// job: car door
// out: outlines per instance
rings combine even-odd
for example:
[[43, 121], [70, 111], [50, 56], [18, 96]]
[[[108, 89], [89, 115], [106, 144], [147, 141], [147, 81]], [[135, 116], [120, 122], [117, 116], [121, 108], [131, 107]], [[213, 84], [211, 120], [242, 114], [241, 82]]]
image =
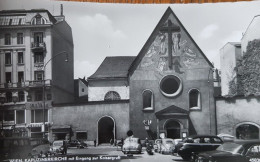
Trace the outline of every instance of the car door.
[[246, 154], [246, 158], [247, 160], [245, 161], [252, 162], [260, 162], [260, 144], [254, 144], [256, 145], [252, 145], [248, 150]]

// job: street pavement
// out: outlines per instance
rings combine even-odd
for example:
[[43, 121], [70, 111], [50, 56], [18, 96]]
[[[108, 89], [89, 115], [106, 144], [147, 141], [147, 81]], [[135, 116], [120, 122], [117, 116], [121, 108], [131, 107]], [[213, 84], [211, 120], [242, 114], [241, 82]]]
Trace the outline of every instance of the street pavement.
[[69, 148], [67, 152], [67, 156], [75, 158], [70, 160], [81, 161], [109, 161], [113, 161], [118, 162], [116, 161], [125, 162], [188, 162], [183, 160], [182, 159], [182, 158], [178, 156], [168, 155], [163, 155], [158, 153], [154, 153], [154, 155], [150, 155], [146, 152], [144, 147], [141, 154], [135, 154], [131, 156], [124, 155], [120, 149], [120, 148], [115, 147], [111, 146], [100, 146], [96, 147], [90, 147], [82, 149], [73, 148]]

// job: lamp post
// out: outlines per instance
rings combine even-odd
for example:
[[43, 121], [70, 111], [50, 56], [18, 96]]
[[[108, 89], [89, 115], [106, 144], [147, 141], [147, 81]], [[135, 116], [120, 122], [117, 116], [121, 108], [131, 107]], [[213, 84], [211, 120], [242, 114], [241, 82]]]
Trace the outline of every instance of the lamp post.
[[66, 57], [65, 62], [68, 62], [68, 55], [66, 51], [63, 51], [57, 54], [51, 58], [44, 64], [43, 69], [43, 139], [45, 139], [45, 75], [46, 65], [52, 60], [58, 56], [64, 54], [66, 54]]

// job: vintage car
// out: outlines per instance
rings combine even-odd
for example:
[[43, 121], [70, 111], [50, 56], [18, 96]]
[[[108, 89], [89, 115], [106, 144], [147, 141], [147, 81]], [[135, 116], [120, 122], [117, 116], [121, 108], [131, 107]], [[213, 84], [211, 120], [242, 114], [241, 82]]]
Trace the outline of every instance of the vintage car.
[[139, 138], [137, 138], [130, 136], [131, 137], [127, 137], [124, 141], [124, 143], [122, 147], [122, 152], [125, 154], [140, 154], [142, 150], [141, 142]]
[[[194, 135], [186, 138], [181, 142], [177, 145], [179, 145], [178, 154], [185, 160], [191, 160], [193, 153], [194, 155], [201, 152], [206, 151], [216, 150], [219, 146], [223, 144], [223, 141], [218, 136], [212, 135]], [[181, 148], [180, 146], [181, 144]]]
[[163, 140], [162, 138], [160, 149], [159, 148], [159, 153], [166, 154], [172, 154], [175, 147], [174, 142], [174, 140], [169, 138], [164, 138]]
[[86, 148], [87, 146], [87, 144], [78, 140], [72, 140], [68, 143], [68, 147], [73, 147], [82, 148]]
[[221, 133], [221, 134], [216, 135], [221, 138], [223, 141], [224, 142], [231, 142], [235, 140], [235, 137], [231, 135], [227, 134], [225, 134]]
[[65, 141], [62, 140], [58, 140], [53, 142], [51, 147], [50, 148], [50, 153], [53, 154], [66, 154], [66, 149], [67, 149], [65, 145], [66, 145]]
[[201, 153], [198, 154], [194, 159], [195, 162], [259, 162], [260, 160], [260, 140], [236, 140], [233, 142], [229, 142], [225, 143], [217, 148], [217, 149], [213, 151], [209, 151]]

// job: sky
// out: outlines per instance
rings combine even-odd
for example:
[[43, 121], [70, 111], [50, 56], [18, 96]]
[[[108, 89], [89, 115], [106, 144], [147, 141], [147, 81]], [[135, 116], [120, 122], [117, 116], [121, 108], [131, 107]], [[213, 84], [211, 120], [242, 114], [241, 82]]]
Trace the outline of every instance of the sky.
[[52, 1], [48, 0], [0, 0], [0, 10], [19, 9], [37, 9], [41, 8], [46, 9], [54, 15], [60, 15], [60, 4], [63, 4], [63, 11], [66, 20], [72, 29], [74, 45], [74, 79], [88, 77], [94, 73], [102, 62], [107, 56], [137, 56], [140, 51], [163, 15], [169, 5], [181, 22], [204, 53], [216, 68], [220, 68], [219, 50], [228, 42], [239, 42], [254, 16], [260, 15], [260, 1], [224, 3], [185, 4], [116, 4], [80, 2]]

